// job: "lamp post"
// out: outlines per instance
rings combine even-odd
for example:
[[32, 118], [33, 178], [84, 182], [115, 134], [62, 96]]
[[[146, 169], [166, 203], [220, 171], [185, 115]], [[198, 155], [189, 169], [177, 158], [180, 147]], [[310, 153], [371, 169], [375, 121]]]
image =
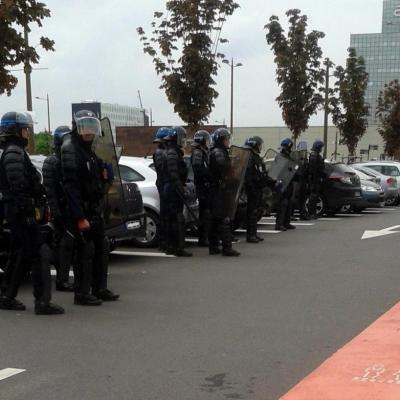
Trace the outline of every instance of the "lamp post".
[[43, 98], [35, 96], [36, 99], [40, 100], [47, 101], [47, 108], [48, 124], [48, 132], [51, 133], [50, 120], [50, 116], [49, 99], [49, 95], [47, 94], [46, 98]]
[[232, 57], [231, 61], [225, 60], [223, 60], [223, 62], [229, 65], [231, 69], [231, 90], [230, 109], [230, 131], [233, 137], [233, 100], [234, 80], [234, 68], [239, 67], [244, 65], [241, 63], [237, 63], [235, 64], [233, 59]]
[[325, 88], [324, 119], [324, 135], [323, 139], [324, 143], [324, 152], [323, 154], [325, 160], [327, 156], [328, 136], [328, 126], [329, 104], [329, 87], [330, 69], [333, 65], [329, 58], [326, 58], [324, 63], [326, 67], [325, 80]]

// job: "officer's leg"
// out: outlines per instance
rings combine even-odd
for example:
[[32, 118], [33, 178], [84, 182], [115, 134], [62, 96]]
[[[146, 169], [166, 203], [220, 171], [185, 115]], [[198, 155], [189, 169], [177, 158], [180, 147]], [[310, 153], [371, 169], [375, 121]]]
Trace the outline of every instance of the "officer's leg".
[[158, 190], [160, 202], [160, 207], [159, 228], [159, 249], [164, 252], [167, 248], [167, 230], [166, 211], [166, 207], [165, 194], [162, 186], [158, 186]]
[[259, 201], [258, 202], [257, 194], [253, 193], [247, 193], [247, 200], [248, 198], [247, 207], [246, 223], [247, 233], [247, 242], [252, 243], [257, 243], [260, 241], [257, 236], [258, 209], [258, 205]]
[[277, 198], [277, 212], [275, 230], [281, 230], [285, 231], [286, 229], [284, 225], [284, 220], [285, 222], [287, 208], [288, 204], [288, 201], [287, 197], [283, 194], [279, 194]]
[[175, 255], [179, 257], [190, 257], [193, 255], [185, 250], [186, 228], [186, 222], [183, 213], [184, 205], [183, 201], [180, 196], [176, 193], [174, 204], [175, 209], [172, 211], [176, 213], [176, 221], [177, 243]]
[[210, 230], [211, 217], [210, 208], [210, 200], [202, 196], [199, 199], [199, 221], [200, 223], [198, 227], [199, 233], [198, 247], [209, 247], [208, 238]]
[[73, 261], [74, 251], [74, 238], [72, 234], [64, 230], [61, 234], [59, 242], [58, 250], [57, 254], [58, 258], [58, 268], [57, 273], [56, 286], [57, 290], [70, 292], [74, 290], [72, 285], [69, 282], [69, 272]]
[[174, 234], [176, 234], [176, 225], [174, 226], [173, 204], [173, 200], [171, 196], [171, 188], [170, 184], [166, 184], [164, 188], [165, 215], [166, 229], [167, 239], [166, 243], [167, 245], [166, 254], [173, 254], [175, 250], [175, 239]]
[[225, 256], [238, 256], [241, 254], [240, 253], [233, 249], [232, 246], [232, 238], [231, 221], [229, 217], [225, 217], [225, 218], [221, 220], [221, 222], [219, 226], [219, 233], [221, 238], [222, 246], [222, 255]]

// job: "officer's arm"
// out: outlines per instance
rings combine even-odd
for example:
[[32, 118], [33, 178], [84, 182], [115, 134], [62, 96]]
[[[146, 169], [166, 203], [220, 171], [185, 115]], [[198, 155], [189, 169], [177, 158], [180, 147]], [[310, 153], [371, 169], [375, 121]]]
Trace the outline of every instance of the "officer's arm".
[[179, 164], [179, 160], [177, 154], [174, 152], [169, 152], [167, 158], [167, 169], [169, 178], [174, 185], [180, 190], [183, 192], [183, 185], [180, 178]]
[[192, 154], [192, 161], [191, 159], [192, 164], [192, 168], [195, 176], [201, 178], [204, 174], [204, 168], [202, 156], [201, 152], [197, 150], [194, 150]]
[[32, 199], [29, 193], [28, 181], [25, 178], [24, 170], [25, 164], [25, 155], [24, 150], [16, 146], [10, 146], [6, 151], [3, 157], [3, 160], [7, 182], [8, 182], [10, 192], [17, 206], [20, 207], [32, 206]]
[[61, 162], [63, 181], [63, 187], [72, 217], [76, 219], [81, 219], [85, 217], [79, 179], [78, 162], [76, 153], [74, 148], [70, 141], [62, 144], [61, 153]]
[[60, 183], [56, 181], [57, 163], [54, 157], [50, 155], [44, 162], [42, 170], [43, 176], [43, 185], [44, 185], [51, 213], [55, 218], [61, 217], [61, 211], [59, 203], [58, 194], [56, 190], [57, 187]]

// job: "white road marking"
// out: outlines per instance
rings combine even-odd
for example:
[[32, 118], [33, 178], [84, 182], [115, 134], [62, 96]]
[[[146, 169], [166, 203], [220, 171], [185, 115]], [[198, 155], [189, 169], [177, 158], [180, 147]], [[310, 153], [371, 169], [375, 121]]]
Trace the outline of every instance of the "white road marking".
[[176, 256], [172, 255], [168, 255], [163, 253], [149, 252], [145, 252], [125, 251], [113, 251], [111, 254], [121, 255], [132, 256], [152, 257], [174, 258]]
[[318, 218], [319, 221], [329, 221], [327, 222], [334, 221], [340, 221], [343, 219], [339, 218], [328, 218], [330, 217], [326, 218], [325, 217], [323, 218]]
[[27, 371], [24, 369], [6, 368], [1, 370], [0, 371], [0, 380], [3, 380], [11, 377], [18, 374]]
[[400, 228], [400, 225], [398, 225], [379, 230], [366, 230], [361, 238], [362, 240], [374, 238], [378, 237], [391, 235], [393, 234], [400, 233], [399, 231], [395, 231], [395, 230]]
[[367, 212], [368, 211], [378, 211], [382, 212], [387, 211], [399, 211], [399, 209], [392, 208], [388, 208], [384, 207], [382, 208], [368, 208]]
[[274, 220], [277, 218], [275, 216], [272, 216], [268, 217], [262, 217], [261, 220]]
[[[274, 234], [281, 233], [282, 231], [266, 230], [257, 230], [257, 233], [264, 234]], [[246, 233], [246, 230], [237, 230], [234, 232], [242, 233]]]
[[334, 214], [337, 215], [339, 217], [360, 217], [364, 216], [361, 214], [356, 214], [351, 213], [347, 214]]
[[[56, 276], [56, 270], [52, 269], [51, 272], [51, 276]], [[69, 277], [74, 277], [74, 275], [73, 271], [70, 271], [69, 273]]]
[[[313, 226], [316, 224], [314, 223], [293, 222], [292, 220], [291, 224], [295, 226]], [[266, 225], [270, 226], [270, 225], [274, 226], [276, 224], [273, 222], [258, 222], [258, 225]]]

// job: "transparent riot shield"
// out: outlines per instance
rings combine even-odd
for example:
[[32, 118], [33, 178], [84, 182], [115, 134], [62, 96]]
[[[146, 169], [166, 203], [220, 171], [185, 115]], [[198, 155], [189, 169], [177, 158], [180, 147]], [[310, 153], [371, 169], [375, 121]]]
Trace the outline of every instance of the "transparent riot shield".
[[125, 223], [127, 219], [127, 214], [126, 205], [118, 163], [118, 159], [115, 146], [110, 122], [108, 118], [101, 119], [102, 135], [96, 138], [93, 144], [93, 148], [97, 156], [105, 163], [112, 166], [108, 173], [112, 172], [113, 179], [104, 198], [103, 211], [106, 229], [110, 229]]
[[302, 166], [307, 162], [308, 158], [308, 151], [306, 150], [296, 150], [292, 151], [290, 156], [295, 163], [300, 166]]
[[250, 151], [251, 150], [235, 146], [231, 146], [229, 150], [229, 154], [231, 162], [230, 167], [223, 179], [221, 186], [224, 199], [223, 205], [226, 215], [232, 220], [234, 219], [242, 187], [244, 183], [245, 174], [250, 156]]
[[299, 166], [295, 161], [290, 158], [286, 157], [272, 149], [269, 149], [265, 154], [263, 158], [269, 176], [273, 179], [282, 181], [282, 190], [286, 189], [293, 179]]

